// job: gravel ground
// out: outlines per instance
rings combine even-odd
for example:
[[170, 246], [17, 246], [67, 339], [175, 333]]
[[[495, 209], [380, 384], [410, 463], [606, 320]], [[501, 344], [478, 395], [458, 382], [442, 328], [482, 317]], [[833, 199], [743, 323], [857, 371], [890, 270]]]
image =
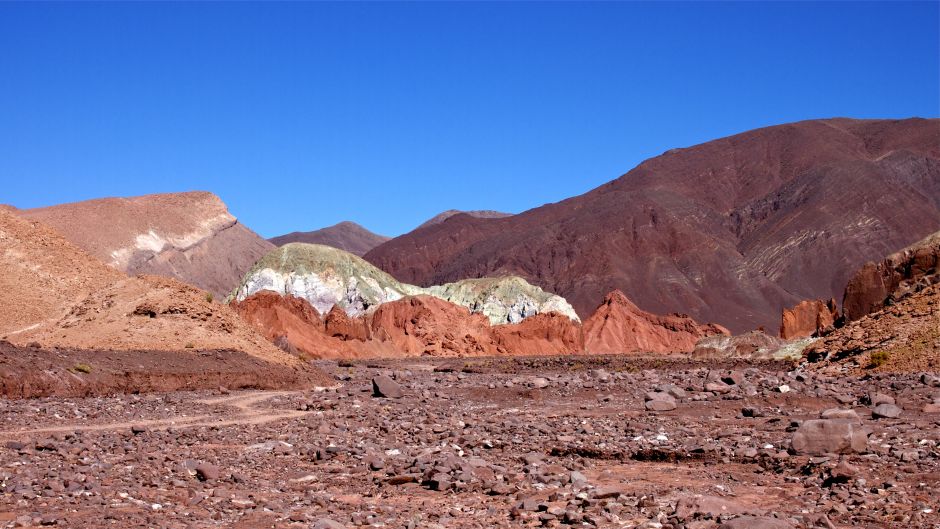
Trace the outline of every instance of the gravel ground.
[[650, 528], [822, 528], [940, 528], [940, 378], [928, 374], [825, 377], [783, 364], [723, 364], [599, 357], [579, 358], [428, 360], [317, 364], [335, 378], [336, 386], [298, 391], [210, 391], [81, 398], [0, 400], [0, 527], [320, 528], [357, 527], [430, 528], [551, 527]]

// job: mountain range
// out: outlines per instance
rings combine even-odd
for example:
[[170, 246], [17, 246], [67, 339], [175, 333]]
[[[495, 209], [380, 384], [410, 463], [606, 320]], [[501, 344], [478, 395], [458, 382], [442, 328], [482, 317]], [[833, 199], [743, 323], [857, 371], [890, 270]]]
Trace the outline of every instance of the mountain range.
[[365, 254], [364, 258], [402, 281], [424, 286], [465, 278], [512, 274], [566, 298], [582, 316], [590, 313], [607, 292], [620, 289], [642, 309], [657, 313], [684, 312], [701, 321], [713, 321], [738, 332], [756, 328], [777, 329], [781, 310], [805, 299], [839, 297], [850, 274], [864, 264], [907, 246], [940, 227], [940, 121], [933, 119], [878, 120], [822, 119], [768, 127], [682, 149], [674, 149], [645, 161], [624, 175], [585, 194], [503, 218], [479, 218], [457, 214], [443, 223], [423, 227], [384, 243]]

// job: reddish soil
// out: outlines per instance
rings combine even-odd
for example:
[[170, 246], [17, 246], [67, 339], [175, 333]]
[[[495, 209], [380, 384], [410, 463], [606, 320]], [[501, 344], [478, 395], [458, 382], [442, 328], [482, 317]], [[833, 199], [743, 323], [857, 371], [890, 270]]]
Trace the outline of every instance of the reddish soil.
[[224, 388], [235, 389], [292, 389], [331, 385], [330, 380], [314, 367], [300, 362], [288, 365], [267, 362], [239, 351], [229, 350], [184, 350], [180, 351], [146, 350], [123, 351], [119, 350], [44, 349], [36, 347], [18, 347], [0, 340], [0, 395], [10, 398], [61, 397], [78, 397], [127, 393], [141, 393]]
[[[676, 527], [716, 529], [724, 522], [748, 514], [771, 518], [775, 526], [796, 529], [882, 529], [890, 527], [932, 529], [938, 525], [940, 414], [921, 412], [938, 390], [911, 376], [857, 378], [790, 371], [785, 364], [697, 363], [689, 360], [635, 359], [620, 357], [473, 358], [453, 370], [453, 360], [416, 359], [407, 361], [320, 363], [339, 383], [324, 391], [178, 392], [108, 397], [11, 400], [0, 405], [0, 527], [213, 527], [295, 529], [380, 526], [478, 529], [528, 527]], [[796, 426], [830, 408], [853, 409], [869, 435], [865, 453], [813, 457], [789, 451]], [[657, 388], [684, 391], [674, 411], [651, 412], [644, 409], [645, 395]], [[874, 419], [867, 398], [883, 394], [904, 409], [900, 419]], [[371, 397], [373, 376], [390, 375], [405, 393], [397, 399]], [[703, 390], [704, 382], [714, 373], [736, 381], [723, 395]]]
[[336, 248], [361, 256], [377, 246], [389, 240], [389, 237], [376, 234], [353, 222], [344, 221], [335, 225], [310, 232], [295, 232], [267, 239], [276, 246], [282, 246], [286, 244], [295, 242], [327, 245]]
[[622, 290], [643, 309], [656, 313], [685, 312], [699, 321], [715, 321], [737, 332], [757, 328], [777, 329], [781, 310], [805, 299], [826, 299], [840, 296], [850, 275], [863, 264], [903, 248], [940, 228], [940, 123], [937, 119], [879, 120], [831, 119], [796, 123], [760, 129], [684, 149], [675, 149], [646, 161], [623, 176], [583, 195], [501, 219], [481, 219], [462, 214], [391, 240], [367, 253], [365, 258], [403, 281], [424, 285], [438, 284], [463, 278], [515, 274], [570, 301], [584, 318], [603, 296], [614, 289]]

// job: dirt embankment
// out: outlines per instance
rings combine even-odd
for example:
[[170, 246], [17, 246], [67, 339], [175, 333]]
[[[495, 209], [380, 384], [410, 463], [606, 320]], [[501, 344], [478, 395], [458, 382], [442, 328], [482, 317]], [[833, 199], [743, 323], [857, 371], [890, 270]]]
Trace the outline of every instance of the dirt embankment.
[[334, 384], [333, 380], [311, 365], [299, 363], [289, 366], [267, 362], [242, 352], [229, 350], [157, 351], [112, 351], [69, 349], [44, 349], [37, 347], [20, 347], [0, 340], [0, 395], [10, 398], [61, 397], [78, 397], [124, 393], [140, 393], [223, 388], [234, 389], [303, 389]]

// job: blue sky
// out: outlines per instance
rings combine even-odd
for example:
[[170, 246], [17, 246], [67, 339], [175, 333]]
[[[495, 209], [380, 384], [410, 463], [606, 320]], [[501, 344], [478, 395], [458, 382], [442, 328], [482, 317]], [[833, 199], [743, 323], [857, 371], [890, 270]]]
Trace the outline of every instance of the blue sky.
[[396, 236], [444, 209], [492, 209], [517, 212], [588, 191], [660, 152], [767, 125], [820, 117], [937, 117], [940, 113], [940, 3], [751, 3], [472, 3], [92, 4], [0, 3], [0, 202], [29, 207], [93, 198], [200, 189], [217, 192], [243, 222], [264, 236], [318, 228], [349, 218], [381, 233]]

